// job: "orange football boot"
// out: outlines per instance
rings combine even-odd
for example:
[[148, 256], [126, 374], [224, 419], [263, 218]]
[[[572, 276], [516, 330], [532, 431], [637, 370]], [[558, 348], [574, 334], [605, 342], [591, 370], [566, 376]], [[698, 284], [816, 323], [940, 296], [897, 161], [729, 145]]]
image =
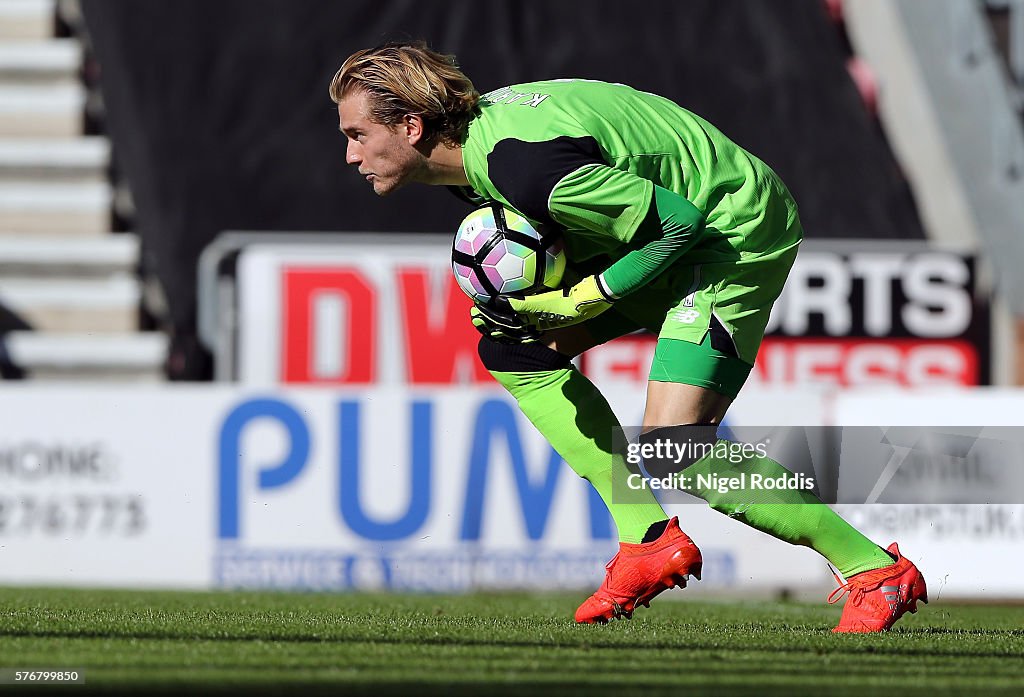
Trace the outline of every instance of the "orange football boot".
[[699, 580], [702, 567], [701, 552], [688, 536], [680, 530], [677, 516], [669, 520], [663, 533], [658, 539], [647, 543], [620, 543], [619, 551], [606, 566], [606, 577], [600, 588], [577, 609], [574, 620], [579, 623], [605, 623], [614, 618], [630, 618], [637, 605], [648, 607], [651, 600], [663, 591], [677, 586], [684, 589], [691, 574]]
[[886, 550], [897, 559], [892, 565], [856, 574], [829, 595], [829, 604], [837, 602], [848, 592], [850, 594], [843, 611], [839, 625], [833, 629], [833, 633], [870, 633], [888, 630], [907, 611], [917, 613], [917, 601], [928, 602], [925, 579], [914, 564], [902, 556], [895, 542]]

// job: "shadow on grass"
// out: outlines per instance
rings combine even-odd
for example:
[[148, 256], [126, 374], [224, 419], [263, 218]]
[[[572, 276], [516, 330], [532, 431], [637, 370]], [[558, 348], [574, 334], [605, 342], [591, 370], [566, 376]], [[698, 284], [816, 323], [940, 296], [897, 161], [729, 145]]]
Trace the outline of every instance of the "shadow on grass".
[[362, 644], [459, 647], [466, 648], [482, 647], [536, 649], [621, 650], [629, 648], [640, 651], [720, 651], [735, 648], [748, 652], [825, 655], [830, 653], [885, 654], [912, 657], [990, 658], [1007, 658], [1008, 651], [972, 651], [961, 645], [947, 649], [895, 644], [893, 640], [906, 639], [911, 641], [931, 637], [954, 637], [969, 636], [981, 639], [1024, 639], [1024, 630], [955, 629], [939, 627], [899, 628], [895, 631], [876, 635], [834, 635], [827, 628], [781, 627], [777, 629], [801, 633], [807, 640], [813, 637], [830, 642], [797, 646], [780, 644], [775, 646], [759, 640], [743, 646], [744, 637], [731, 637], [727, 642], [711, 645], [704, 636], [687, 637], [681, 634], [675, 641], [642, 640], [632, 644], [624, 644], [620, 634], [617, 640], [603, 639], [596, 635], [601, 627], [583, 628], [579, 641], [494, 639], [481, 639], [462, 636], [392, 636], [380, 635], [342, 636], [292, 635], [233, 635], [219, 636], [185, 632], [64, 630], [0, 630], [0, 638], [134, 640], [228, 643], [266, 642], [273, 643], [353, 645]]

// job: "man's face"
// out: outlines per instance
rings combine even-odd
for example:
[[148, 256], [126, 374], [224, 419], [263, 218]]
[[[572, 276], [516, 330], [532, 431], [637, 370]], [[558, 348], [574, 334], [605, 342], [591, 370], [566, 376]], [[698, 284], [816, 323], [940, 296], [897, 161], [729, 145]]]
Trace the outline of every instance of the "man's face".
[[359, 172], [371, 183], [376, 194], [384, 196], [399, 188], [414, 177], [421, 165], [422, 156], [414, 147], [421, 134], [416, 123], [403, 122], [393, 126], [388, 126], [371, 121], [368, 115], [368, 96], [363, 90], [353, 89], [346, 93], [338, 105], [339, 128], [347, 137], [346, 163], [357, 166]]

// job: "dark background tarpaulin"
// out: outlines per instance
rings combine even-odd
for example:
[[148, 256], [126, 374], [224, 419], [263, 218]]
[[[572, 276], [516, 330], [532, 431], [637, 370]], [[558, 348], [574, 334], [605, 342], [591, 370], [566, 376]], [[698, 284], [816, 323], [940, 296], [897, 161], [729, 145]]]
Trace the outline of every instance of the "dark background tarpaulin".
[[[923, 238], [911, 196], [878, 127], [867, 113], [844, 67], [844, 45], [818, 0], [751, 2], [747, 0], [648, 0], [640, 4], [608, 0], [545, 3], [520, 0], [173, 0], [82, 0], [85, 19], [102, 73], [101, 84], [118, 167], [127, 176], [137, 205], [136, 228], [143, 241], [144, 261], [167, 293], [178, 349], [187, 351], [195, 318], [195, 264], [201, 249], [223, 229], [310, 230], [452, 231], [466, 211], [465, 205], [442, 190], [412, 186], [383, 201], [344, 162], [344, 144], [326, 88], [347, 54], [387, 40], [424, 38], [436, 49], [454, 53], [481, 93], [516, 81], [575, 76], [624, 83], [669, 97], [705, 117], [777, 170], [796, 195], [808, 237]], [[185, 366], [181, 376], [202, 371]]]

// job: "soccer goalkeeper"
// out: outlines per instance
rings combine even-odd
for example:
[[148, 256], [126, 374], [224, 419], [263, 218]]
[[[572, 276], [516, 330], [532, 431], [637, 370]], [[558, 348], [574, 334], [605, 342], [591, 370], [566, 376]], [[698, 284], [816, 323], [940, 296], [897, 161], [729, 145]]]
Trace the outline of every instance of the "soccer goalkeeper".
[[[701, 553], [648, 489], [633, 489], [623, 432], [604, 397], [569, 361], [594, 346], [645, 327], [658, 334], [640, 440], [655, 453], [664, 442], [704, 445], [692, 458], [647, 458], [647, 472], [728, 477], [744, 473], [776, 478], [789, 472], [768, 457], [751, 456], [738, 464], [723, 456], [716, 429], [752, 369], [772, 305], [781, 292], [803, 236], [796, 206], [785, 185], [765, 164], [733, 143], [711, 124], [666, 99], [622, 85], [580, 80], [555, 80], [514, 85], [480, 96], [450, 56], [433, 52], [423, 43], [389, 44], [352, 54], [329, 86], [347, 142], [346, 159], [384, 196], [408, 182], [447, 185], [469, 201], [499, 201], [538, 223], [562, 227], [572, 287], [473, 309], [472, 321], [483, 335], [478, 350], [483, 363], [573, 470], [596, 487], [616, 523], [621, 544], [601, 587], [577, 609], [576, 620], [585, 624], [627, 616], [661, 592], [700, 574]], [[838, 591], [851, 593], [835, 632], [883, 631], [927, 597], [924, 577], [894, 544], [883, 550], [852, 527], [807, 490], [706, 490], [692, 484], [685, 490], [706, 500], [712, 508], [785, 542], [812, 547], [846, 578]]]

